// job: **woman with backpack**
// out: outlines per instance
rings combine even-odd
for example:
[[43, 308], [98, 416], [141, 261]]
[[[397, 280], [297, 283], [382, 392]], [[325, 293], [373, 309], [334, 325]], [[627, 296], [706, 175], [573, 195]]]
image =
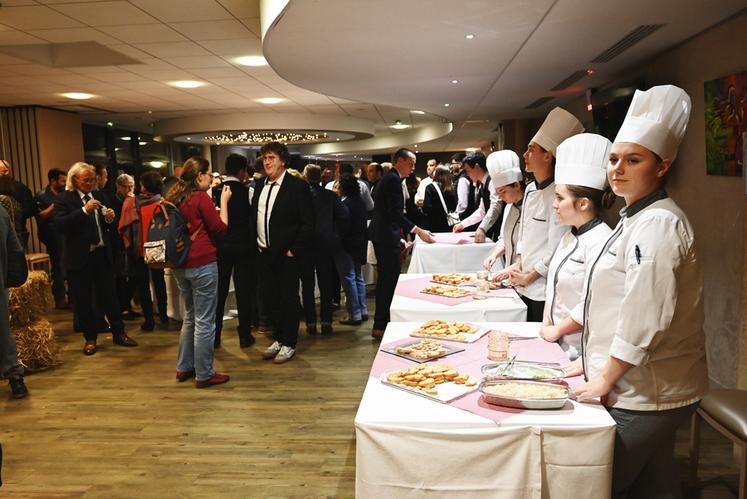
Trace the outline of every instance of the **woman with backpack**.
[[188, 252], [186, 264], [179, 268], [175, 268], [174, 272], [184, 305], [185, 314], [180, 335], [176, 378], [180, 383], [195, 377], [197, 389], [228, 382], [229, 375], [215, 372], [213, 368], [215, 325], [215, 317], [217, 302], [218, 272], [215, 239], [224, 235], [227, 229], [228, 215], [228, 202], [231, 196], [231, 188], [223, 187], [220, 200], [221, 207], [219, 216], [211, 198], [207, 193], [213, 179], [209, 161], [200, 157], [191, 157], [184, 163], [179, 179], [166, 194], [166, 200], [176, 205], [186, 221], [192, 242]]

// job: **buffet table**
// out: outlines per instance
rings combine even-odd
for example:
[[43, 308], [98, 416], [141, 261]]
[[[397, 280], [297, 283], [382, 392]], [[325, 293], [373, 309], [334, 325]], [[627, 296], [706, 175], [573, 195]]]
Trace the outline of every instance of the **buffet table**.
[[[472, 393], [448, 404], [443, 404], [382, 384], [379, 380], [381, 372], [413, 367], [414, 363], [379, 350], [355, 419], [356, 435], [356, 498], [395, 498], [402, 497], [455, 498], [607, 498], [610, 491], [615, 424], [602, 406], [568, 401], [563, 409], [546, 411], [512, 409], [481, 403], [479, 392]], [[487, 360], [487, 335], [474, 343], [461, 345], [466, 351], [437, 360], [474, 376]], [[557, 345], [534, 339], [511, 342], [511, 353], [525, 360], [562, 361], [564, 354]], [[479, 327], [503, 330], [515, 335], [537, 336], [537, 323], [474, 323]], [[381, 347], [401, 341], [421, 323], [389, 323]], [[567, 380], [571, 386], [581, 381], [579, 377]]]
[[483, 261], [492, 254], [496, 244], [488, 239], [485, 243], [474, 243], [474, 232], [463, 232], [461, 233], [434, 233], [435, 243], [428, 244], [424, 242], [417, 236], [412, 252], [410, 264], [408, 268], [408, 273], [461, 272], [474, 272], [483, 269]]
[[490, 322], [521, 322], [526, 320], [526, 306], [513, 289], [504, 289], [490, 292], [487, 299], [475, 300], [470, 297], [458, 299], [441, 298], [419, 293], [420, 289], [430, 284], [431, 274], [402, 274], [399, 278], [390, 309], [391, 320], [395, 322], [425, 321], [435, 318], [446, 320], [475, 321]]

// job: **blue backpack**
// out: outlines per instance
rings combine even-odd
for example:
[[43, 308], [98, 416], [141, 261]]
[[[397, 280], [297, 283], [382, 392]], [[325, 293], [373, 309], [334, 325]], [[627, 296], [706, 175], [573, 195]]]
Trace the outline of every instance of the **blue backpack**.
[[190, 226], [176, 205], [166, 200], [160, 200], [156, 206], [147, 229], [146, 239], [143, 244], [143, 254], [145, 263], [154, 268], [172, 268], [181, 267], [186, 263], [190, 247], [202, 228], [202, 222], [194, 232], [190, 234]]

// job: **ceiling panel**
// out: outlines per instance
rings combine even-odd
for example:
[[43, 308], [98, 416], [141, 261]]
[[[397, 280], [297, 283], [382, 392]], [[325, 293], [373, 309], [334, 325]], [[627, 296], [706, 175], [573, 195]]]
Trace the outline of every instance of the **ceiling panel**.
[[127, 71], [116, 71], [100, 73], [96, 71], [92, 71], [89, 76], [103, 82], [118, 83], [138, 81], [144, 81], [146, 78], [140, 75]]
[[249, 18], [253, 17], [258, 18], [260, 14], [259, 0], [218, 0], [221, 5], [237, 18]]
[[82, 27], [80, 23], [71, 18], [45, 6], [37, 5], [35, 6], [3, 7], [0, 11], [0, 23], [14, 28], [23, 30], [44, 29], [64, 28], [71, 27]]
[[168, 60], [171, 65], [185, 69], [225, 68], [230, 66], [228, 62], [218, 56], [208, 55], [201, 56], [179, 57], [169, 57]]
[[177, 22], [202, 21], [230, 19], [233, 17], [230, 12], [215, 0], [130, 0], [131, 2], [160, 20], [167, 23]]
[[26, 32], [45, 41], [55, 43], [63, 43], [87, 41], [94, 41], [103, 44], [113, 44], [120, 43], [117, 39], [109, 36], [94, 28], [65, 28], [61, 29], [30, 30]]
[[134, 26], [129, 25], [123, 26], [115, 26], [101, 27], [100, 30], [126, 43], [147, 43], [170, 42], [186, 41], [187, 39], [175, 30], [164, 24], [159, 23], [157, 24], [145, 24]]
[[258, 55], [262, 53], [260, 40], [256, 37], [248, 37], [243, 39], [231, 40], [223, 40], [201, 41], [200, 45], [214, 54], [221, 56], [233, 56]]
[[261, 23], [260, 18], [240, 18], [239, 21], [251, 31], [256, 37], [261, 37]]
[[9, 31], [0, 31], [0, 45], [18, 45], [29, 44], [44, 43], [45, 41], [21, 31], [13, 30]]
[[174, 29], [196, 41], [221, 40], [229, 40], [247, 38], [255, 36], [248, 28], [238, 21], [233, 20], [207, 21], [172, 23], [169, 25]]
[[156, 57], [163, 58], [178, 56], [195, 56], [210, 55], [210, 53], [195, 43], [190, 41], [185, 42], [158, 43], [142, 44], [135, 44], [135, 46], [143, 51]]
[[104, 1], [102, 2], [93, 2], [55, 5], [54, 9], [90, 26], [106, 26], [129, 25], [150, 24], [158, 21], [129, 2], [125, 1]]
[[191, 73], [201, 78], [207, 79], [209, 81], [216, 78], [242, 77], [243, 73], [235, 67], [223, 67], [221, 68], [210, 68], [190, 69]]

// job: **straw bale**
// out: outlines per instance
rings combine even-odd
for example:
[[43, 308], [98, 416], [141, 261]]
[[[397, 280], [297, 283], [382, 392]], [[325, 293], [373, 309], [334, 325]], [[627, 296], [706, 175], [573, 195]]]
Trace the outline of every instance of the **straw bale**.
[[51, 291], [51, 284], [48, 275], [43, 271], [31, 271], [25, 284], [17, 288], [11, 288], [9, 291], [9, 303], [10, 321], [12, 327], [21, 327], [30, 325], [35, 321], [43, 317], [52, 302]]
[[40, 370], [59, 364], [60, 350], [55, 340], [55, 335], [51, 323], [42, 318], [37, 320], [30, 324], [25, 326], [12, 327], [11, 330], [14, 335], [20, 363], [27, 369], [31, 371]]

